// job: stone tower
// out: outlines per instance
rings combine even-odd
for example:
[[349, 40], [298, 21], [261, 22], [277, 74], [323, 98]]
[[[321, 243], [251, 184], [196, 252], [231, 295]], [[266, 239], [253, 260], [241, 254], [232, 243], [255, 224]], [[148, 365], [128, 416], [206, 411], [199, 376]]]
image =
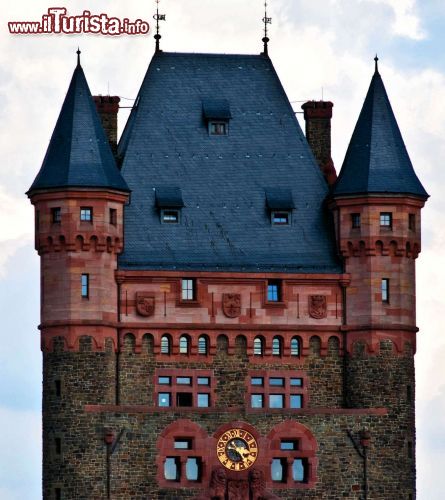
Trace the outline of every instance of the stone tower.
[[[63, 475], [77, 472], [69, 467], [64, 460], [73, 445], [69, 438], [76, 414], [85, 404], [100, 401], [114, 403], [114, 347], [117, 342], [117, 290], [115, 276], [118, 255], [123, 249], [123, 207], [128, 195], [128, 189], [117, 168], [106, 137], [99, 120], [82, 68], [79, 63], [76, 67], [42, 167], [28, 193], [30, 199], [35, 208], [36, 248], [41, 258], [41, 331], [43, 358], [43, 481], [45, 498], [57, 498], [62, 492], [57, 477], [63, 485]], [[80, 351], [86, 353], [76, 358], [68, 353]]]
[[41, 258], [41, 329], [43, 358], [43, 493], [45, 499], [199, 499], [203, 500], [324, 499], [414, 500], [415, 496], [414, 356], [416, 343], [415, 302], [415, 260], [420, 251], [420, 211], [428, 196], [414, 173], [377, 67], [338, 179], [330, 155], [330, 123], [333, 103], [310, 101], [304, 105], [308, 138], [303, 134], [268, 55], [179, 54], [156, 51], [117, 147], [118, 169], [113, 154], [118, 97], [94, 99], [109, 132], [107, 139], [82, 69], [78, 62], [41, 169], [28, 194], [36, 210], [36, 248]]

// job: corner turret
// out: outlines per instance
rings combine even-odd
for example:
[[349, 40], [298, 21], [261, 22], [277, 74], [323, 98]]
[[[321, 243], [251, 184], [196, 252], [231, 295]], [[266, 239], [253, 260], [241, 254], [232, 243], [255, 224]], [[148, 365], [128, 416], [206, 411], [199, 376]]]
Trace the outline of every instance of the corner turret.
[[[114, 273], [117, 267], [117, 256], [123, 249], [123, 209], [129, 190], [117, 167], [107, 138], [101, 124], [79, 58], [72, 79], [40, 171], [27, 194], [35, 208], [35, 247], [41, 257], [41, 284], [42, 302], [41, 315], [42, 349], [50, 349], [54, 335], [62, 335], [70, 348], [74, 348], [80, 335], [86, 335], [90, 329], [96, 341], [96, 347], [103, 348], [105, 338], [97, 338], [97, 325], [104, 323], [108, 326], [117, 320], [117, 289]], [[112, 329], [105, 335], [116, 338], [116, 329]]]

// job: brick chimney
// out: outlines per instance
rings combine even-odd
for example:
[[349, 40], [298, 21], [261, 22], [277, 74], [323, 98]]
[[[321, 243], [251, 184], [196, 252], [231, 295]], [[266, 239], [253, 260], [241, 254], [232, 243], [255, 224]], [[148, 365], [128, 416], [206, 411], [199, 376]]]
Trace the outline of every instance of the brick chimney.
[[94, 101], [104, 129], [109, 141], [113, 153], [116, 157], [117, 151], [117, 114], [118, 114], [120, 98], [117, 96], [93, 96]]
[[333, 103], [328, 101], [308, 101], [301, 106], [304, 111], [304, 117], [306, 124], [306, 138], [310, 146], [324, 176], [329, 185], [333, 184], [337, 178], [336, 172], [331, 155], [331, 123]]

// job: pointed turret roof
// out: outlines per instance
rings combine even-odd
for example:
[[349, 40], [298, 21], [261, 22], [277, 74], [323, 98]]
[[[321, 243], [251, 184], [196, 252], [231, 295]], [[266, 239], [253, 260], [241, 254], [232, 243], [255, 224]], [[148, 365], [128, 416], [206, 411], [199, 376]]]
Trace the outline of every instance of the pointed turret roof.
[[28, 193], [43, 189], [78, 188], [104, 188], [129, 191], [128, 187], [117, 167], [106, 136], [97, 113], [79, 58], [80, 51], [78, 51], [78, 61], [66, 96], [41, 168]]
[[338, 179], [333, 190], [333, 196], [359, 194], [409, 194], [425, 198], [429, 197], [416, 175], [407, 151], [382, 80], [378, 70], [377, 56], [375, 70], [362, 110], [359, 117]]

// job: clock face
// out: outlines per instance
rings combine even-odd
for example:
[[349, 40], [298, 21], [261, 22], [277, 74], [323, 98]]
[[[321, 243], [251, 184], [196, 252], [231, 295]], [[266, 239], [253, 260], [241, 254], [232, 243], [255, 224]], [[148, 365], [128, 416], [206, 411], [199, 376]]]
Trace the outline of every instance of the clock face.
[[217, 455], [219, 460], [223, 466], [230, 470], [237, 471], [242, 471], [251, 467], [257, 459], [258, 451], [258, 446], [254, 437], [248, 432], [242, 429], [237, 428], [231, 429], [222, 434], [218, 440], [217, 447]]

